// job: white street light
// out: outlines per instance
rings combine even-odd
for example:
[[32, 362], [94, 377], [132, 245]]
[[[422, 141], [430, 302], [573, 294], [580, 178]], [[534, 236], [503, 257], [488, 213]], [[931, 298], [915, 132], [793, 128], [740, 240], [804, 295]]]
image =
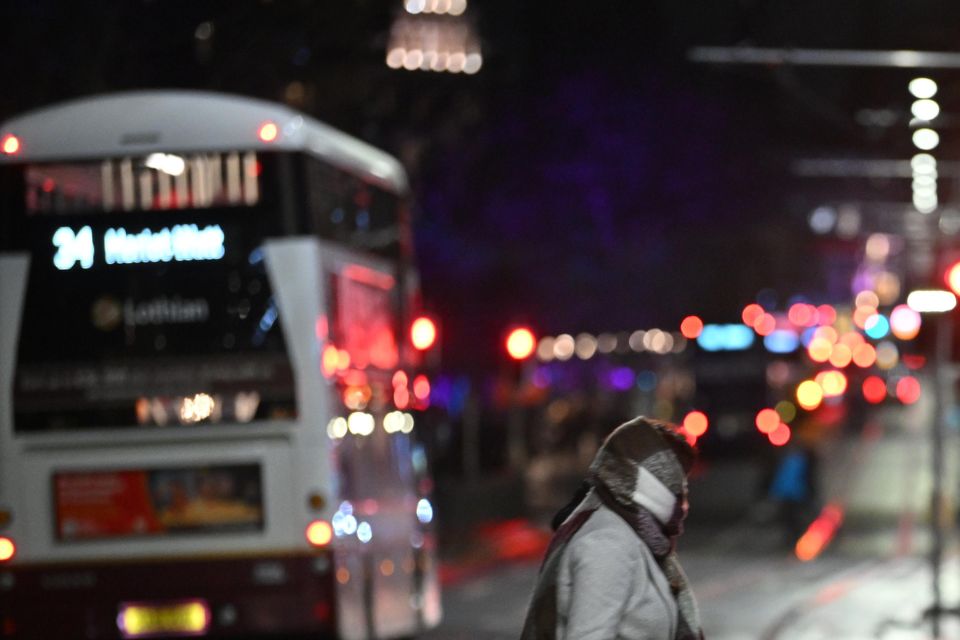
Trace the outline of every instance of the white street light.
[[917, 290], [910, 293], [907, 298], [907, 303], [910, 308], [920, 313], [941, 313], [949, 311], [955, 308], [957, 303], [956, 296], [951, 292], [943, 290]]

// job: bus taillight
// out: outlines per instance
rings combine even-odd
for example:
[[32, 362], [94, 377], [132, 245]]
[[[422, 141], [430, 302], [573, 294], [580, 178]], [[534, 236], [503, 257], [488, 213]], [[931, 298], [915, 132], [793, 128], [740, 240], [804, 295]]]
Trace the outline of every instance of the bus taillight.
[[276, 124], [273, 122], [268, 121], [263, 123], [258, 130], [258, 136], [261, 141], [266, 142], [274, 142], [277, 138], [279, 134], [279, 130]]
[[14, 542], [11, 538], [0, 536], [0, 563], [9, 561], [16, 555], [16, 546]]
[[0, 142], [0, 150], [7, 155], [14, 155], [20, 151], [21, 145], [19, 138], [12, 134], [5, 134]]
[[329, 544], [333, 536], [333, 530], [331, 524], [324, 520], [314, 520], [308, 526], [305, 533], [307, 539], [310, 544], [316, 547], [324, 547]]

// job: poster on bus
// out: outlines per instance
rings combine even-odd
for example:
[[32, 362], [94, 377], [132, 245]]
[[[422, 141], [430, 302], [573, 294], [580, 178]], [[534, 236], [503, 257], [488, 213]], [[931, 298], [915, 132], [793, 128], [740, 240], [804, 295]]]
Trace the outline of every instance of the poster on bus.
[[201, 532], [220, 532], [232, 530], [258, 530], [263, 528], [262, 490], [260, 466], [256, 464], [103, 471], [59, 472], [54, 475], [53, 482], [57, 537], [64, 541]]

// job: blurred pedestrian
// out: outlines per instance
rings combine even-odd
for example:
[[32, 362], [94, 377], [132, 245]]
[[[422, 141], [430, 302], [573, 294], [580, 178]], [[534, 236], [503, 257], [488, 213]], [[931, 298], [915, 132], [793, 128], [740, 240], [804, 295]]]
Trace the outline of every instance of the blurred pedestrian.
[[784, 544], [790, 549], [803, 534], [808, 526], [814, 519], [819, 509], [819, 494], [816, 483], [817, 463], [815, 450], [797, 437], [796, 442], [792, 441], [781, 453], [770, 483], [768, 493], [771, 500], [776, 505], [784, 536]]
[[673, 426], [640, 416], [618, 427], [607, 437], [590, 466], [588, 492], [554, 533], [535, 586], [522, 633], [522, 640], [696, 640], [702, 638], [696, 602], [674, 550], [687, 509], [686, 477], [695, 459], [695, 451]]

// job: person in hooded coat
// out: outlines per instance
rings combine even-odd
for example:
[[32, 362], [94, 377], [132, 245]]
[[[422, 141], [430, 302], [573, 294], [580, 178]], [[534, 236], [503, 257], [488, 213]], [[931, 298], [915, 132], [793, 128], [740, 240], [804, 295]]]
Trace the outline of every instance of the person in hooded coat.
[[697, 454], [675, 427], [663, 422], [639, 417], [618, 427], [607, 437], [590, 466], [588, 492], [555, 531], [539, 573], [527, 613], [521, 640], [699, 640], [703, 638], [695, 599], [674, 550], [687, 509], [686, 478]]

